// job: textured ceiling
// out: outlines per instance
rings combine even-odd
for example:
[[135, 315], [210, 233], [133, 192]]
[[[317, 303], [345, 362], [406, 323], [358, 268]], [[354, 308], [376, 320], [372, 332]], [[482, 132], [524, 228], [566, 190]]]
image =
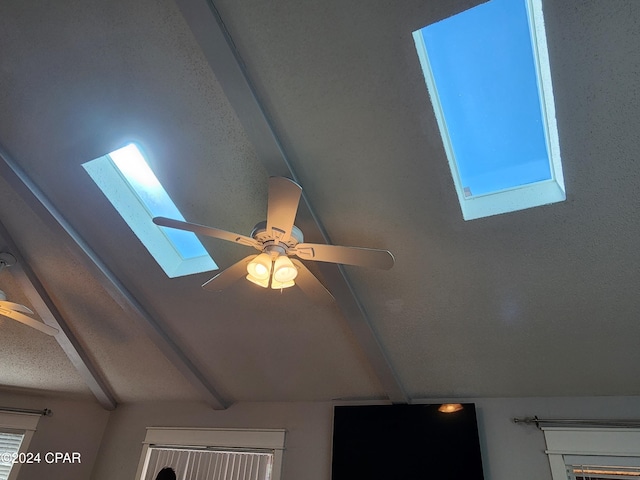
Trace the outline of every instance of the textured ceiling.
[[[464, 223], [411, 36], [413, 30], [475, 5], [473, 1], [278, 2], [218, 0], [214, 2], [256, 96], [243, 94], [233, 67], [215, 59], [228, 46], [208, 44], [202, 6], [216, 23], [204, 0], [71, 2], [34, 7], [13, 0], [0, 3], [0, 144], [5, 156], [50, 203], [49, 213], [8, 168], [0, 168], [0, 219], [116, 403], [156, 399], [203, 399], [202, 383], [226, 404], [238, 401], [386, 398], [390, 378], [407, 397], [640, 394], [637, 383], [639, 295], [637, 192], [640, 186], [638, 125], [640, 57], [640, 3], [632, 1], [543, 1], [567, 194], [562, 203]], [[199, 288], [215, 271], [169, 280], [80, 166], [132, 139], [144, 146], [153, 169], [188, 220], [247, 235], [266, 214], [267, 178], [283, 168], [256, 132], [262, 124], [272, 130], [316, 217], [301, 212], [299, 221], [312, 238], [323, 230], [332, 243], [392, 250], [397, 262], [390, 272], [344, 266], [346, 283], [331, 276], [337, 272], [310, 265], [340, 301], [327, 305], [316, 304], [296, 289], [265, 292], [244, 281], [219, 294]], [[89, 395], [86, 383], [55, 340], [9, 320], [1, 320], [2, 386]], [[245, 247], [203, 237], [203, 242], [222, 269], [253, 252]], [[0, 272], [0, 288], [27, 302], [10, 271]], [[254, 103], [262, 108], [266, 118], [247, 113]]]

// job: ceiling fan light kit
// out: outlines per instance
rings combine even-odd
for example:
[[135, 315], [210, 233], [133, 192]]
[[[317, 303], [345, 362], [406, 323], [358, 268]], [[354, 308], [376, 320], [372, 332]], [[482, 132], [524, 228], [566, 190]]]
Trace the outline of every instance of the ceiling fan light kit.
[[[60, 332], [57, 329], [46, 324], [29, 317], [25, 314], [34, 315], [34, 311], [23, 305], [8, 301], [5, 292], [0, 289], [0, 315], [4, 316], [40, 331], [48, 335], [54, 336]], [[6, 252], [0, 252], [0, 271], [16, 264], [16, 259], [14, 255]]]
[[321, 244], [304, 243], [303, 233], [294, 223], [302, 191], [301, 187], [292, 180], [281, 177], [270, 177], [267, 212], [267, 220], [257, 224], [249, 236], [237, 234], [215, 228], [163, 217], [156, 217], [152, 219], [156, 225], [183, 230], [253, 247], [262, 253], [247, 257], [221, 272], [203, 285], [205, 289], [219, 291], [243, 276], [251, 282], [264, 288], [281, 289], [298, 285], [309, 295], [317, 297], [323, 292], [328, 293], [311, 272], [301, 262], [288, 258], [293, 255], [305, 260], [388, 269], [394, 265], [394, 257], [389, 251], [384, 250]]
[[272, 289], [281, 289], [291, 287], [295, 285], [294, 280], [298, 273], [297, 269], [287, 256], [265, 252], [257, 256], [247, 264], [247, 270], [248, 274], [245, 278], [249, 281], [264, 288], [268, 288], [270, 283]]

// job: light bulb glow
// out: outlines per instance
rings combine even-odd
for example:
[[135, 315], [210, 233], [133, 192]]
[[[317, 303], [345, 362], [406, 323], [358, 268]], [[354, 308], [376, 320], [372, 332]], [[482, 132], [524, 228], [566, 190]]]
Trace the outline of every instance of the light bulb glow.
[[247, 271], [250, 276], [258, 280], [265, 280], [268, 282], [271, 273], [272, 263], [271, 257], [266, 253], [262, 253], [252, 260], [247, 266]]
[[268, 274], [268, 269], [262, 264], [259, 264], [255, 265], [255, 272], [257, 275], [262, 277], [263, 276], [267, 274]]
[[281, 255], [276, 260], [274, 265], [274, 269], [273, 280], [283, 284], [293, 281], [296, 277], [298, 272], [296, 268], [289, 258]]
[[459, 404], [442, 404], [438, 409], [439, 412], [444, 413], [454, 413], [459, 411], [463, 409], [463, 405]]

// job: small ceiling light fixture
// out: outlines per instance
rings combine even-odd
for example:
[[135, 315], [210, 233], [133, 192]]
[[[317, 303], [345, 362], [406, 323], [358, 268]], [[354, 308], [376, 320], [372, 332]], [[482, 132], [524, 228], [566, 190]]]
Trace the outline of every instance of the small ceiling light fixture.
[[270, 283], [272, 289], [281, 289], [291, 287], [295, 285], [294, 279], [296, 278], [298, 271], [290, 259], [285, 255], [281, 255], [276, 252], [272, 253], [263, 252], [246, 265], [248, 274], [246, 279], [264, 288], [268, 288]]
[[463, 405], [458, 403], [448, 403], [446, 404], [442, 404], [438, 409], [439, 412], [444, 413], [454, 413], [464, 409]]

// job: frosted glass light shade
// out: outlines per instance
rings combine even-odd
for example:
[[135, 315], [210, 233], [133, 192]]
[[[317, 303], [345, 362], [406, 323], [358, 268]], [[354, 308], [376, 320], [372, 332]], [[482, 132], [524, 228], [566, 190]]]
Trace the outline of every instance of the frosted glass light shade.
[[264, 288], [268, 288], [272, 267], [272, 260], [270, 255], [266, 253], [261, 253], [247, 265], [247, 274], [246, 279]]
[[264, 288], [268, 288], [269, 282], [269, 278], [263, 279], [261, 279], [254, 277], [250, 274], [249, 273], [246, 277], [247, 280], [251, 282]]
[[295, 285], [295, 283], [293, 280], [285, 282], [279, 282], [274, 278], [272, 278], [271, 284], [271, 288], [274, 289], [280, 289], [287, 288], [291, 287]]
[[272, 261], [270, 256], [266, 253], [262, 253], [250, 262], [247, 266], [247, 270], [248, 274], [256, 279], [261, 280], [268, 280], [271, 274], [272, 265]]
[[296, 277], [298, 272], [296, 268], [288, 257], [281, 255], [276, 260], [274, 265], [274, 269], [273, 280], [283, 284], [293, 281]]

